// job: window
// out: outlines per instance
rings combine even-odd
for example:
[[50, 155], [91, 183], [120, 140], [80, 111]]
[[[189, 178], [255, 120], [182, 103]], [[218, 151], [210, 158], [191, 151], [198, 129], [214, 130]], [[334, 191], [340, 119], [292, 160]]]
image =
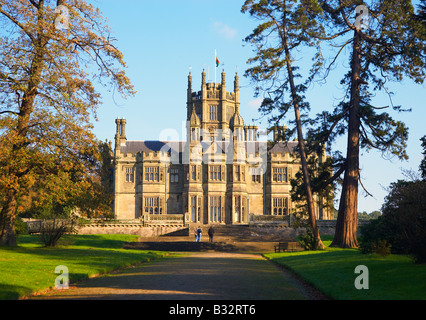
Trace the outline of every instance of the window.
[[245, 197], [239, 196], [235, 196], [234, 199], [234, 217], [233, 222], [242, 222], [244, 218], [245, 204], [244, 206], [245, 201]]
[[134, 168], [130, 167], [126, 167], [128, 168], [125, 168], [126, 176], [125, 181], [128, 182], [132, 182], [133, 184], [134, 180]]
[[261, 176], [259, 175], [252, 175], [252, 182], [260, 183], [261, 181]]
[[234, 222], [241, 222], [241, 196], [235, 196], [234, 199]]
[[286, 182], [288, 181], [287, 174], [287, 168], [285, 167], [274, 167], [273, 170], [273, 181], [276, 182]]
[[210, 105], [209, 108], [209, 120], [213, 121], [217, 121], [218, 119], [218, 106]]
[[179, 182], [179, 170], [177, 169], [171, 169], [170, 177], [170, 181], [173, 183], [175, 183]]
[[273, 214], [276, 215], [287, 215], [288, 213], [288, 198], [286, 197], [282, 198], [273, 198]]
[[252, 182], [256, 183], [260, 183], [261, 182], [261, 178], [260, 169], [258, 168], [250, 168], [250, 173], [252, 177]]
[[158, 197], [145, 197], [144, 200], [144, 211], [145, 213], [154, 214], [162, 214], [163, 212], [163, 200]]
[[222, 197], [218, 196], [211, 196], [209, 200], [210, 200], [209, 207], [210, 218], [210, 222], [220, 222], [221, 220], [221, 213], [222, 207], [221, 203]]
[[191, 178], [192, 180], [196, 180], [196, 167], [195, 165], [191, 165]]
[[221, 181], [222, 179], [221, 170], [221, 166], [209, 166], [209, 179], [212, 181]]
[[192, 222], [196, 222], [197, 220], [196, 210], [197, 202], [196, 203], [197, 197], [195, 196], [191, 196], [191, 220]]
[[245, 181], [245, 177], [244, 166], [243, 166], [238, 165], [234, 166], [234, 181]]
[[235, 166], [235, 181], [240, 181], [241, 177], [240, 168], [240, 166]]
[[159, 168], [160, 167], [145, 167], [145, 181], [150, 182], [158, 182], [160, 181]]
[[200, 129], [196, 128], [192, 128], [191, 136], [191, 140], [194, 141], [200, 140]]

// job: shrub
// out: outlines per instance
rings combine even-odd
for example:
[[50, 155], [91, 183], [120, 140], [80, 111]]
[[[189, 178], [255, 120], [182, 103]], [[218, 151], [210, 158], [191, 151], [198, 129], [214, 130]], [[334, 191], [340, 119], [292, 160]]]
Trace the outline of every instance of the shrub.
[[303, 247], [306, 250], [317, 250], [319, 241], [318, 240], [314, 235], [314, 233], [312, 227], [308, 226], [306, 226], [306, 232], [303, 234], [299, 236], [299, 242], [298, 240], [299, 245]]
[[374, 220], [360, 229], [361, 233], [361, 252], [373, 252], [373, 250], [378, 248], [380, 241], [385, 241], [386, 245], [391, 245], [392, 253], [406, 254], [413, 255], [417, 263], [422, 263], [426, 262], [426, 181], [399, 181], [390, 185], [390, 191], [382, 208], [383, 215], [376, 220]]
[[40, 231], [39, 237], [43, 244], [47, 247], [55, 247], [62, 236], [66, 235], [64, 234], [75, 233], [76, 231], [76, 224], [74, 220], [70, 219], [65, 220], [63, 219], [52, 219], [43, 221], [42, 228], [41, 233]]
[[26, 224], [22, 219], [21, 217], [17, 216], [15, 220], [15, 232], [16, 236], [18, 236], [24, 234], [28, 234], [28, 229]]
[[378, 219], [374, 220], [370, 220], [369, 223], [365, 224], [360, 227], [360, 232], [361, 236], [359, 240], [360, 249], [362, 253], [374, 253], [374, 246], [380, 241], [385, 241], [389, 243], [392, 233], [384, 221], [383, 217], [379, 217]]
[[390, 254], [391, 254], [391, 244], [387, 243], [387, 241], [385, 240], [379, 240], [379, 241], [373, 244], [372, 247], [372, 251], [382, 256], [386, 256]]

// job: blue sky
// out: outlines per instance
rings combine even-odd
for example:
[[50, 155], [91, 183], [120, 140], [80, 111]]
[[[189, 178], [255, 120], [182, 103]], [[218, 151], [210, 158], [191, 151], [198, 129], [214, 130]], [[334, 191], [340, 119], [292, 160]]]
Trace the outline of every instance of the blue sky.
[[[267, 125], [267, 121], [252, 121], [260, 117], [257, 109], [260, 102], [254, 98], [254, 87], [243, 75], [248, 66], [245, 62], [253, 55], [251, 47], [242, 41], [254, 28], [258, 23], [248, 15], [240, 13], [244, 0], [169, 0], [157, 1], [135, 0], [99, 0], [91, 2], [100, 9], [108, 20], [119, 49], [123, 52], [127, 67], [127, 73], [138, 92], [134, 97], [124, 100], [110, 92], [102, 92], [104, 104], [98, 109], [98, 121], [94, 123], [94, 132], [100, 140], [113, 140], [115, 132], [115, 118], [122, 117], [127, 118], [126, 135], [129, 140], [155, 140], [167, 138], [166, 129], [172, 129], [180, 140], [186, 139], [182, 136], [182, 124], [186, 116], [186, 100], [187, 78], [190, 68], [193, 76], [193, 91], [201, 89], [201, 73], [204, 68], [208, 74], [208, 80], [214, 82], [214, 52], [216, 48], [221, 65], [217, 71], [217, 82], [220, 82], [220, 73], [225, 69], [228, 88], [233, 88], [233, 79], [236, 71], [240, 74], [241, 98], [241, 112], [246, 124], [255, 124], [264, 129]], [[387, 193], [385, 189], [391, 182], [404, 178], [401, 169], [411, 169], [417, 171], [421, 160], [420, 138], [426, 134], [425, 123], [426, 119], [425, 106], [426, 93], [425, 86], [417, 85], [407, 78], [401, 83], [391, 85], [392, 91], [396, 93], [392, 100], [395, 105], [401, 104], [414, 110], [410, 113], [392, 115], [397, 119], [405, 122], [410, 130], [407, 152], [410, 160], [402, 162], [397, 159], [385, 160], [379, 152], [362, 153], [360, 163], [363, 184], [374, 197], [367, 197], [360, 187], [359, 210], [370, 212], [380, 208]], [[348, 66], [349, 52], [345, 52], [341, 73], [338, 68], [330, 75], [325, 85], [316, 84], [307, 95], [312, 108], [311, 116], [324, 109], [332, 110], [344, 93], [337, 84]], [[378, 105], [389, 105], [389, 100], [386, 94], [379, 92], [374, 99]], [[344, 140], [335, 147], [345, 153]], [[302, 60], [304, 52], [300, 52], [298, 59]]]

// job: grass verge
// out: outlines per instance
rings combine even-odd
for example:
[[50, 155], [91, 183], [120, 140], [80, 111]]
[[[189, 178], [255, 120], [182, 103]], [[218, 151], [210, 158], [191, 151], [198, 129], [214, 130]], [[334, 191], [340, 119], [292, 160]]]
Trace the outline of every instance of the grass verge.
[[18, 299], [46, 289], [54, 287], [57, 274], [54, 273], [57, 266], [66, 266], [69, 271], [69, 279], [71, 283], [97, 275], [103, 274], [114, 270], [164, 257], [167, 253], [159, 252], [122, 249], [124, 243], [136, 241], [137, 236], [127, 235], [69, 235], [64, 237], [57, 248], [44, 248], [35, 236], [19, 236], [17, 247], [0, 247], [0, 299]]
[[[410, 257], [401, 255], [391, 255], [384, 257], [374, 254], [362, 254], [359, 250], [331, 248], [327, 247], [326, 250], [288, 253], [278, 253], [264, 254], [267, 258], [293, 271], [306, 281], [331, 298], [339, 300], [426, 300], [426, 264], [415, 264]], [[355, 268], [360, 265], [368, 267], [368, 289], [356, 290], [355, 281], [358, 276], [365, 276], [364, 273], [355, 273]], [[325, 245], [329, 245], [330, 241], [323, 241]]]

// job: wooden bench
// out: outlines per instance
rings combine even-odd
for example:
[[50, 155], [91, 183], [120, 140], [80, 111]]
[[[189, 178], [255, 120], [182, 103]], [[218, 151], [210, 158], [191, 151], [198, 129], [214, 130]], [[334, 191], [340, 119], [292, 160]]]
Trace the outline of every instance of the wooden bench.
[[290, 251], [292, 252], [297, 250], [297, 246], [298, 244], [297, 242], [287, 241], [281, 241], [277, 244], [279, 245], [274, 246], [276, 254], [278, 252], [283, 252]]

